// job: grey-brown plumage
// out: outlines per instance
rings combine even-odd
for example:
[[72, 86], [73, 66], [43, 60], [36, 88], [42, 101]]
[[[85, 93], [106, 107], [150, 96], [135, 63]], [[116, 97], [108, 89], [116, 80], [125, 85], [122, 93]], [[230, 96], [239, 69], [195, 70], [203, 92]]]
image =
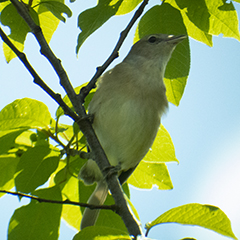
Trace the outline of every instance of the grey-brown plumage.
[[[120, 167], [119, 176], [121, 183], [125, 181], [143, 158], [151, 147], [158, 131], [160, 124], [162, 114], [166, 111], [168, 104], [166, 96], [166, 89], [163, 82], [164, 73], [167, 64], [176, 45], [183, 40], [186, 36], [177, 36], [162, 34], [153, 34], [143, 38], [134, 45], [124, 60], [102, 76], [100, 80], [98, 88], [92, 100], [89, 105], [89, 113], [94, 115], [93, 127], [111, 165]], [[108, 191], [107, 185], [96, 163], [90, 159], [82, 168], [79, 175], [82, 180], [87, 184], [91, 184], [96, 181], [98, 185], [87, 203], [98, 205], [103, 204], [106, 198]], [[82, 220], [81, 229], [95, 224], [99, 210], [91, 210], [86, 208]]]

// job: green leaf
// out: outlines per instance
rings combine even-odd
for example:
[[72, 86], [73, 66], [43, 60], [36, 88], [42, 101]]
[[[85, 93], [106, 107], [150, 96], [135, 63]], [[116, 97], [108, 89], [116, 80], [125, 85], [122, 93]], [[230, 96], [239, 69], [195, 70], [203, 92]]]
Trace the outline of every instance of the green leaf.
[[85, 228], [74, 236], [73, 240], [87, 240], [85, 239], [92, 240], [131, 240], [131, 239], [127, 232], [122, 231], [116, 228], [105, 227], [99, 226], [93, 226], [95, 227], [91, 227]]
[[28, 149], [21, 157], [19, 162], [17, 166], [16, 173], [17, 175], [15, 179], [15, 183], [17, 191], [27, 193], [31, 192], [43, 184], [48, 180], [50, 176], [56, 169], [58, 165], [59, 159], [59, 152], [50, 149], [47, 143], [45, 146], [41, 145], [33, 148]]
[[123, 191], [126, 196], [126, 197], [130, 199], [130, 190], [128, 184], [125, 182], [122, 186]]
[[[66, 13], [70, 18], [71, 14], [71, 10], [64, 4], [64, 0], [44, 1], [47, 3], [42, 4], [37, 0], [33, 0], [32, 5], [29, 9], [29, 13], [35, 23], [41, 27], [42, 31], [47, 43], [49, 43], [51, 39], [53, 34], [57, 28], [60, 21], [59, 18], [64, 21], [65, 20], [61, 13]], [[27, 33], [30, 32], [30, 29], [26, 23], [21, 16], [20, 16], [15, 8], [12, 4], [8, 4], [2, 11], [1, 16], [1, 20], [2, 24], [10, 27], [11, 33], [9, 37], [13, 44], [17, 47], [19, 51], [23, 51], [24, 47], [24, 42], [26, 38]], [[10, 48], [3, 42], [3, 47], [6, 60], [8, 62], [16, 56]]]
[[175, 155], [175, 151], [173, 143], [169, 133], [167, 131], [162, 124], [161, 125], [158, 132], [153, 144], [151, 148], [147, 154], [144, 158], [144, 161], [151, 163], [161, 163], [170, 162], [174, 161], [179, 163]]
[[194, 238], [182, 238], [184, 239], [180, 239], [183, 240], [198, 240]]
[[[186, 34], [187, 32], [180, 11], [172, 7], [170, 4], [165, 3], [160, 6], [159, 5], [155, 6], [145, 13], [141, 19], [139, 23], [136, 31], [134, 40], [135, 42], [144, 36], [150, 34], [156, 33], [175, 34], [173, 35]], [[183, 94], [189, 72], [190, 66], [190, 50], [188, 41], [184, 40], [183, 42], [178, 45], [174, 51], [166, 69], [164, 81], [167, 90], [166, 94], [169, 101], [175, 105], [178, 106]]]
[[184, 23], [186, 25], [187, 31], [189, 36], [210, 46], [212, 46], [212, 35], [218, 35], [222, 33], [224, 37], [233, 37], [240, 41], [240, 37], [238, 27], [238, 20], [237, 13], [234, 7], [232, 2], [226, 4], [226, 1], [218, 0], [213, 0], [205, 1], [203, 0], [195, 2], [188, 0], [178, 1], [180, 0], [167, 0], [166, 2], [170, 3], [174, 7], [181, 11]]
[[[60, 161], [58, 167], [55, 172], [51, 176], [50, 181], [50, 187], [55, 185], [60, 186], [61, 190], [62, 197], [64, 200], [67, 199], [78, 202], [87, 202], [87, 199], [83, 200], [82, 197], [85, 193], [83, 190], [80, 195], [80, 189], [79, 184], [83, 184], [77, 177], [78, 172], [79, 174], [80, 169], [84, 163], [82, 159], [80, 159], [78, 155], [74, 157], [70, 157], [68, 160]], [[71, 226], [78, 230], [80, 229], [81, 214], [82, 214], [79, 206], [69, 205], [63, 205], [62, 214], [62, 218]]]
[[[14, 154], [9, 154], [7, 155], [0, 155], [0, 173], [1, 171], [0, 178], [0, 189], [3, 190], [11, 190], [14, 186], [14, 176], [16, 169], [16, 167], [19, 161], [19, 158]], [[0, 198], [3, 194], [4, 196], [4, 193], [0, 193]]]
[[[116, 14], [116, 15], [120, 15], [129, 13], [130, 12], [134, 9], [135, 9], [138, 4], [142, 2], [142, 0], [136, 0], [126, 1], [127, 0], [123, 1], [118, 9], [117, 13]], [[113, 0], [112, 2], [116, 2], [116, 0], [115, 1]]]
[[158, 189], [165, 190], [172, 189], [173, 187], [167, 168], [164, 162], [169, 162], [174, 161], [178, 162], [175, 155], [174, 145], [173, 144], [170, 136], [166, 129], [161, 125], [154, 142], [153, 145], [147, 154], [138, 166], [130, 177], [128, 183], [138, 188], [151, 189], [154, 185], [158, 185]]
[[[1, 23], [5, 26], [9, 26], [12, 33], [8, 36], [12, 42], [18, 49], [20, 51], [22, 51], [24, 47], [23, 43], [24, 43], [27, 34], [30, 30], [29, 26], [26, 23], [23, 19], [18, 13], [15, 7], [11, 4], [9, 4], [2, 10], [1, 15]], [[6, 60], [8, 62], [16, 56], [8, 46], [4, 43], [3, 45], [3, 49]]]
[[[60, 222], [62, 206], [61, 204], [56, 204], [40, 202], [31, 199], [31, 203], [25, 206], [16, 209], [10, 221], [8, 231], [8, 240], [25, 239], [50, 240], [54, 240], [58, 239]], [[52, 188], [38, 190], [33, 193], [36, 196], [47, 199], [61, 200], [61, 194], [59, 188], [56, 186]]]
[[[80, 196], [82, 193], [82, 191], [80, 195], [79, 187], [79, 180], [77, 177], [77, 175], [80, 170], [81, 165], [84, 165], [78, 155], [74, 157], [71, 157], [68, 164], [67, 169], [62, 169], [58, 174], [55, 179], [56, 183], [57, 184], [65, 179], [65, 181], [60, 185], [62, 189], [62, 194], [63, 198], [66, 198], [72, 201], [80, 202]], [[63, 206], [62, 215], [63, 219], [71, 226], [78, 230], [80, 230], [81, 212], [80, 207], [78, 206], [69, 205], [65, 205]], [[66, 170], [68, 171], [67, 177], [66, 174]], [[78, 217], [76, 219], [76, 216], [80, 216]]]
[[148, 223], [145, 228], [149, 231], [153, 227], [159, 224], [166, 223], [178, 223], [188, 225], [193, 225], [203, 227], [214, 231], [225, 236], [238, 240], [232, 231], [230, 221], [224, 212], [218, 208], [214, 206], [208, 205], [203, 205], [194, 203], [192, 204], [188, 204], [184, 205], [171, 209], [160, 216], [152, 222]]
[[78, 37], [78, 43], [76, 48], [76, 52], [77, 54], [81, 46], [88, 37], [95, 31], [99, 28], [111, 17], [116, 14], [119, 8], [123, 1], [124, 0], [99, 0], [97, 6], [86, 10], [79, 15], [78, 20], [78, 26], [81, 30], [81, 32]]
[[[12, 33], [8, 36], [13, 44], [17, 47], [19, 51], [23, 51], [24, 47], [24, 42], [26, 38], [27, 33], [30, 32], [30, 29], [26, 22], [23, 19], [18, 13], [15, 7], [11, 4], [9, 4], [2, 10], [1, 15], [1, 20], [2, 24], [9, 27]], [[15, 57], [16, 57], [15, 53], [4, 43], [3, 44], [3, 49], [5, 57], [7, 62], [9, 62]], [[39, 23], [38, 16], [36, 12], [32, 9], [30, 9], [29, 12], [30, 15], [36, 23], [37, 24]]]
[[[125, 194], [125, 198], [128, 204], [131, 209], [132, 212], [137, 220], [140, 222], [140, 218], [137, 211], [135, 207], [127, 196]], [[129, 184], [124, 184], [127, 185]]]
[[32, 147], [34, 143], [38, 140], [38, 135], [34, 132], [30, 130], [26, 130], [28, 131], [25, 131], [16, 138], [15, 142], [16, 146], [19, 146]]
[[51, 120], [51, 116], [46, 105], [41, 102], [32, 99], [26, 98], [22, 98], [24, 99], [16, 100], [9, 104], [2, 109], [0, 113], [0, 130], [5, 130], [21, 128], [47, 128], [50, 124]]
[[212, 46], [212, 35], [209, 34], [209, 19], [210, 15], [207, 8], [205, 1], [201, 0], [196, 2], [185, 0], [181, 1], [177, 0], [169, 0], [165, 1], [167, 2], [177, 9], [181, 12], [184, 23], [187, 29], [187, 32], [189, 36], [208, 45], [208, 46]]
[[[34, 9], [37, 13], [39, 18], [39, 24], [42, 30], [44, 36], [47, 42], [48, 43], [49, 43], [51, 39], [53, 34], [56, 30], [59, 24], [60, 20], [56, 17], [54, 16], [52, 12], [50, 12], [48, 8], [43, 4], [39, 4], [39, 1], [37, 0], [33, 0], [33, 4], [32, 5]], [[55, 0], [55, 2], [64, 3], [64, 0]]]
[[99, 28], [114, 15], [119, 15], [126, 14], [132, 11], [142, 0], [134, 0], [130, 1], [118, 0], [99, 0], [97, 6], [92, 8], [88, 9], [80, 14], [78, 20], [78, 25], [82, 32], [79, 34], [77, 48], [76, 46], [76, 50], [77, 54], [81, 46], [88, 37], [95, 31]]
[[[69, 205], [63, 205], [62, 216], [63, 219], [71, 226], [80, 231], [81, 211], [79, 206]], [[79, 186], [78, 188], [79, 183], [79, 179], [75, 177], [70, 177], [67, 184], [66, 184], [62, 190], [62, 192], [63, 196], [72, 201], [80, 202], [79, 201], [79, 194], [80, 196], [79, 190]]]
[[43, 0], [39, 3], [42, 4], [55, 16], [55, 17], [64, 22], [67, 20], [62, 16], [63, 13], [67, 14], [68, 17], [70, 17], [72, 16], [72, 12], [71, 11], [64, 3], [56, 1], [47, 1]]
[[15, 146], [15, 139], [25, 131], [25, 129], [16, 129], [12, 130], [0, 131], [0, 154], [7, 153], [9, 149]]
[[150, 189], [154, 186], [155, 186], [159, 187], [157, 188], [163, 190], [168, 190], [173, 188], [173, 186], [166, 165], [163, 163], [150, 163], [143, 160], [142, 160], [133, 173], [127, 181], [130, 184], [138, 188], [149, 189]]
[[240, 36], [238, 26], [239, 28], [238, 18], [237, 13], [232, 3], [232, 2], [227, 3], [226, 0], [213, 0], [209, 1], [205, 1], [208, 8], [210, 14], [209, 23], [209, 33], [215, 35], [223, 34], [224, 37], [231, 37], [236, 39], [240, 42]]
[[[124, 223], [119, 215], [110, 210], [101, 210], [95, 226], [106, 226], [113, 229], [117, 229], [126, 233], [127, 231], [127, 229]], [[107, 205], [112, 205], [115, 203], [112, 196], [108, 194], [107, 198], [104, 204]]]

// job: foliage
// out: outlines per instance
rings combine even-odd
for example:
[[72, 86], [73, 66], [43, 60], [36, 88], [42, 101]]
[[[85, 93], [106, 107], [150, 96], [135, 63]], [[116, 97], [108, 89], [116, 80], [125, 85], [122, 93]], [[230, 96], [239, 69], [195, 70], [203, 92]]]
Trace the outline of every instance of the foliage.
[[[71, 154], [70, 150], [86, 149], [86, 140], [76, 124], [70, 125], [61, 124], [60, 120], [64, 112], [60, 106], [56, 111], [56, 121], [52, 117], [46, 105], [36, 100], [24, 98], [13, 102], [2, 109], [0, 113], [0, 171], [0, 190], [8, 191], [15, 187], [16, 191], [51, 200], [67, 200], [86, 203], [95, 186], [86, 186], [77, 179], [77, 175], [85, 160], [78, 155]], [[137, 25], [134, 40], [135, 42], [145, 35], [152, 33], [185, 34], [207, 45], [212, 47], [212, 36], [222, 34], [226, 37], [230, 37], [240, 40], [237, 15], [233, 3], [220, 0], [200, 1], [184, 0], [166, 0], [160, 5], [156, 5], [144, 13]], [[81, 216], [83, 209], [75, 205], [56, 204], [42, 203], [32, 199], [28, 205], [16, 209], [10, 221], [8, 230], [9, 240], [14, 239], [19, 236], [25, 239], [33, 239], [37, 235], [39, 240], [44, 239], [58, 239], [60, 221], [61, 217], [70, 225], [79, 230]], [[154, 185], [161, 190], [174, 188], [165, 163], [170, 162], [178, 162], [170, 135], [162, 125], [152, 148], [123, 187], [128, 202], [137, 218], [137, 212], [131, 203], [127, 183], [139, 188], [149, 189]], [[197, 204], [188, 204], [170, 210], [160, 216], [152, 222], [146, 225], [147, 232], [153, 227], [161, 223], [174, 222], [182, 224], [201, 226], [237, 240], [231, 229], [230, 222], [226, 215], [217, 207]], [[79, 13], [78, 20], [79, 34], [76, 48], [77, 52], [89, 36], [113, 16], [125, 14], [135, 10], [141, 1], [113, 0], [99, 0], [96, 6]], [[41, 1], [29, 1], [23, 0], [23, 4], [36, 24], [40, 26], [47, 43], [49, 43], [53, 34], [56, 30], [60, 21], [65, 22], [64, 13], [70, 18], [72, 14], [70, 8], [61, 0]], [[190, 66], [190, 49], [188, 41], [184, 41], [175, 51], [167, 67], [164, 80], [167, 90], [168, 100], [174, 104], [179, 105], [186, 85]], [[120, 217], [111, 211], [102, 211], [96, 226], [85, 229], [77, 234], [73, 239], [130, 239], [127, 230]], [[17, 11], [13, 3], [8, 0], [0, 2], [1, 24], [10, 28], [9, 38], [19, 51], [23, 51], [26, 36], [32, 30]], [[17, 55], [3, 42], [3, 47], [6, 60], [9, 62]], [[68, 96], [64, 96], [63, 101], [73, 110], [75, 110]], [[86, 109], [95, 90], [92, 90], [85, 100]], [[106, 204], [114, 203], [112, 198], [109, 194]], [[85, 84], [75, 89], [77, 94]], [[5, 194], [0, 192], [1, 196]]]

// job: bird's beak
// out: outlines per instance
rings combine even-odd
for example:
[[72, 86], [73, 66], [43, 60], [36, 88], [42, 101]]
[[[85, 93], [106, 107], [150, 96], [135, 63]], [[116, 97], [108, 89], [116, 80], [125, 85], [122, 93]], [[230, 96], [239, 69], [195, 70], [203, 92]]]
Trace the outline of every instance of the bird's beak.
[[185, 35], [179, 35], [177, 36], [173, 35], [169, 35], [168, 39], [166, 41], [172, 44], [178, 44], [179, 43], [186, 38], [188, 37]]

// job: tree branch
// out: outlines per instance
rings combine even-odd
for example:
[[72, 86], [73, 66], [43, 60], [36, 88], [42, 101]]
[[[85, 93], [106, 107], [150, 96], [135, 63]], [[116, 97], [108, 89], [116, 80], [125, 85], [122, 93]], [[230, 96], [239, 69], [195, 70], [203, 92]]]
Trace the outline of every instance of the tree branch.
[[[10, 0], [15, 7], [22, 18], [26, 21], [37, 40], [40, 46], [40, 51], [49, 61], [55, 70], [60, 79], [60, 83], [66, 92], [78, 116], [73, 111], [67, 112], [68, 109], [63, 102], [60, 95], [55, 93], [45, 85], [41, 86], [52, 98], [60, 104], [66, 114], [76, 121], [86, 138], [89, 145], [92, 150], [94, 160], [96, 161], [101, 171], [104, 172], [110, 165], [104, 152], [97, 138], [83, 106], [84, 99], [86, 96], [96, 83], [97, 79], [107, 67], [118, 55], [117, 53], [129, 31], [138, 18], [139, 18], [148, 2], [148, 0], [144, 0], [136, 12], [125, 30], [121, 32], [119, 41], [112, 53], [103, 66], [99, 68], [87, 87], [78, 95], [76, 94], [60, 61], [53, 53], [43, 35], [41, 28], [35, 24], [28, 12], [23, 3], [16, 0]], [[115, 174], [109, 174], [106, 179], [109, 188], [115, 201], [115, 204], [119, 207], [118, 212], [125, 224], [128, 230], [130, 235], [136, 236], [142, 234], [137, 223], [134, 219], [129, 210], [125, 201], [120, 184]], [[34, 82], [37, 83], [40, 78], [38, 77], [34, 77]]]
[[60, 79], [60, 83], [69, 97], [69, 98], [73, 105], [75, 110], [78, 112], [80, 111], [80, 107], [78, 102], [77, 99], [77, 95], [74, 90], [69, 80], [66, 72], [62, 66], [60, 59], [57, 58], [52, 51], [45, 38], [42, 32], [41, 27], [36, 24], [32, 19], [24, 4], [25, 3], [20, 2], [17, 0], [11, 0], [12, 4], [14, 5], [17, 10], [19, 14], [25, 21], [27, 23], [38, 42], [40, 46], [40, 50], [41, 54], [45, 56], [48, 60], [56, 72], [58, 76]]
[[35, 83], [39, 86], [50, 96], [63, 108], [65, 114], [74, 120], [77, 119], [78, 119], [78, 117], [66, 104], [62, 99], [60, 94], [56, 93], [50, 88], [48, 86], [39, 76], [28, 61], [25, 54], [22, 52], [21, 52], [15, 47], [7, 36], [1, 28], [0, 26], [0, 35], [2, 39], [12, 50], [17, 56], [27, 69], [32, 76], [34, 80], [34, 84]]
[[67, 199], [63, 201], [46, 199], [31, 195], [18, 192], [14, 192], [5, 190], [0, 190], [0, 193], [4, 193], [17, 196], [23, 197], [35, 200], [39, 202], [40, 203], [44, 202], [47, 203], [64, 204], [69, 205], [73, 205], [82, 207], [86, 207], [92, 209], [98, 209], [111, 210], [115, 212], [117, 211], [117, 206], [115, 205], [95, 205], [83, 203], [75, 202], [76, 201], [71, 201]]
[[126, 28], [120, 33], [120, 37], [116, 45], [111, 54], [101, 67], [98, 67], [96, 72], [86, 87], [82, 88], [79, 94], [79, 97], [82, 103], [83, 102], [85, 98], [94, 87], [97, 81], [97, 80], [111, 63], [112, 63], [113, 60], [118, 57], [118, 52], [124, 41], [127, 36], [127, 35], [134, 24], [141, 15], [142, 14], [145, 7], [148, 4], [149, 0], [143, 0], [142, 4], [139, 7], [130, 21]]

